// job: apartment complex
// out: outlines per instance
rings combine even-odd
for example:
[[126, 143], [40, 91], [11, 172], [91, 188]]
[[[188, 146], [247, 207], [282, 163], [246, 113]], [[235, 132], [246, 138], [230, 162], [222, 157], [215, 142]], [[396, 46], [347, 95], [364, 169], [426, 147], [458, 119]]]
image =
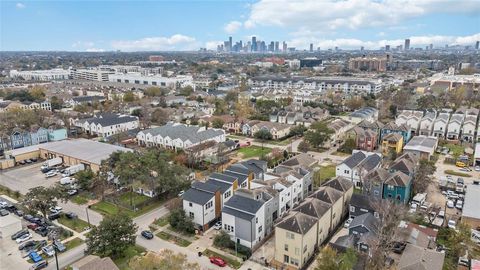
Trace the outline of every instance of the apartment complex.
[[65, 80], [69, 79], [70, 74], [70, 70], [58, 69], [52, 69], [48, 70], [36, 70], [26, 71], [10, 70], [9, 74], [10, 78], [19, 79], [23, 79], [29, 81], [44, 81], [61, 80]]
[[373, 71], [382, 72], [386, 71], [387, 65], [387, 58], [371, 57], [356, 57], [358, 58], [353, 58], [349, 60], [349, 69], [353, 70], [368, 71]]

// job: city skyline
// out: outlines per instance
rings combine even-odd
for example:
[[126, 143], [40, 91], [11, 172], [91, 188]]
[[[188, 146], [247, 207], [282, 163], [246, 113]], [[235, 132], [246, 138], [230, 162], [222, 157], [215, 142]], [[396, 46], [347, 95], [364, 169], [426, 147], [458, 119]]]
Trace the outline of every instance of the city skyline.
[[480, 40], [480, 19], [476, 14], [480, 14], [480, 1], [366, 1], [301, 1], [289, 2], [263, 0], [246, 2], [153, 2], [105, 1], [101, 2], [90, 1], [86, 2], [1, 1], [1, 32], [0, 51], [53, 50], [76, 51], [195, 51], [201, 48], [214, 50], [231, 36], [234, 44], [242, 39], [244, 44], [253, 36], [269, 45], [271, 41], [278, 41], [281, 50], [283, 41], [299, 50], [310, 50], [310, 43], [315, 51], [319, 47], [323, 50], [338, 48], [343, 49], [378, 49], [387, 45], [393, 48], [404, 44], [405, 39], [411, 39], [411, 48], [428, 46], [441, 47], [449, 45], [475, 46], [475, 42]]

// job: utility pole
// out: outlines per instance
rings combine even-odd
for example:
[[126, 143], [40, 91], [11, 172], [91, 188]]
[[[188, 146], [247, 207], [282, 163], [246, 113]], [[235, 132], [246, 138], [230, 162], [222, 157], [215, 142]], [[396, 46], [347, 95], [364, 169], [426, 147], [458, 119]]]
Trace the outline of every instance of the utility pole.
[[90, 220], [89, 221], [88, 207], [85, 208], [85, 209], [87, 217], [87, 221], [90, 228], [91, 227]]

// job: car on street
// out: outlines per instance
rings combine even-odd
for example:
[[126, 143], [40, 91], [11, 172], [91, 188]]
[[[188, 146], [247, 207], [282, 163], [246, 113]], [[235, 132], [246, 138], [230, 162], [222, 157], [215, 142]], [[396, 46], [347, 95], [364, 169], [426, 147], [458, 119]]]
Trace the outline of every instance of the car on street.
[[57, 172], [52, 170], [53, 171], [47, 171], [49, 172], [45, 173], [45, 177], [48, 178], [53, 177], [57, 175]]
[[209, 258], [209, 259], [211, 263], [221, 267], [225, 267], [227, 264], [222, 258], [218, 257], [215, 257], [213, 256]]
[[474, 169], [476, 171], [480, 171], [480, 166], [475, 166]]
[[48, 261], [40, 261], [40, 262], [33, 264], [30, 268], [30, 270], [37, 270], [46, 268], [48, 265]]
[[22, 243], [32, 238], [32, 236], [29, 232], [28, 234], [23, 235], [18, 238], [15, 240], [17, 243], [18, 244]]
[[66, 247], [61, 242], [57, 240], [56, 239], [53, 243], [54, 248], [58, 249], [57, 250], [57, 251], [62, 252], [66, 251]]
[[21, 230], [13, 234], [11, 237], [12, 240], [15, 240], [20, 237], [24, 235], [29, 234], [29, 231], [26, 229], [22, 230]]
[[55, 252], [53, 246], [51, 245], [47, 245], [49, 246], [46, 246], [41, 249], [43, 253], [49, 257], [50, 257], [54, 256]]
[[59, 206], [57, 206], [49, 208], [49, 211], [52, 213], [57, 213], [62, 211], [63, 209], [63, 208]]
[[75, 189], [70, 189], [72, 190], [68, 190], [67, 193], [69, 196], [72, 196], [78, 193], [79, 192]]
[[350, 218], [346, 220], [344, 224], [344, 228], [349, 228], [350, 225], [353, 220], [353, 218]]
[[454, 206], [455, 206], [453, 201], [452, 200], [448, 200], [447, 203], [447, 207], [450, 208], [454, 208]]
[[144, 238], [149, 239], [153, 239], [154, 237], [153, 233], [147, 230], [145, 230], [141, 232], [141, 234]]
[[223, 222], [219, 221], [215, 223], [213, 227], [214, 227], [215, 230], [219, 230], [222, 229], [222, 223]]
[[450, 219], [448, 222], [448, 228], [455, 229], [456, 229], [456, 221]]
[[48, 214], [48, 219], [53, 221], [54, 220], [58, 219], [59, 217], [60, 219], [61, 214], [60, 212], [57, 212], [53, 213], [49, 215]]
[[4, 216], [9, 215], [9, 212], [8, 211], [4, 209], [0, 209], [0, 216]]

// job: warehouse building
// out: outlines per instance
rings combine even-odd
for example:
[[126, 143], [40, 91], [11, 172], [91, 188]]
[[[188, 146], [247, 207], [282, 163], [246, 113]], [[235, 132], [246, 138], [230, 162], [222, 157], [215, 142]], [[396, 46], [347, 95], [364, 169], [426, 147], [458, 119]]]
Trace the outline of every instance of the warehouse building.
[[465, 200], [463, 208], [461, 220], [473, 228], [476, 228], [480, 226], [480, 185], [468, 185], [465, 197]]
[[102, 160], [108, 159], [111, 154], [118, 151], [125, 152], [134, 150], [126, 148], [85, 139], [76, 139], [74, 140], [66, 140], [54, 142], [50, 142], [39, 145], [32, 146], [14, 150], [10, 153], [10, 157], [16, 162], [27, 159], [35, 158], [50, 159], [58, 157], [62, 158], [64, 165], [69, 166], [79, 164], [84, 164], [86, 168], [90, 168], [94, 172], [98, 171]]

